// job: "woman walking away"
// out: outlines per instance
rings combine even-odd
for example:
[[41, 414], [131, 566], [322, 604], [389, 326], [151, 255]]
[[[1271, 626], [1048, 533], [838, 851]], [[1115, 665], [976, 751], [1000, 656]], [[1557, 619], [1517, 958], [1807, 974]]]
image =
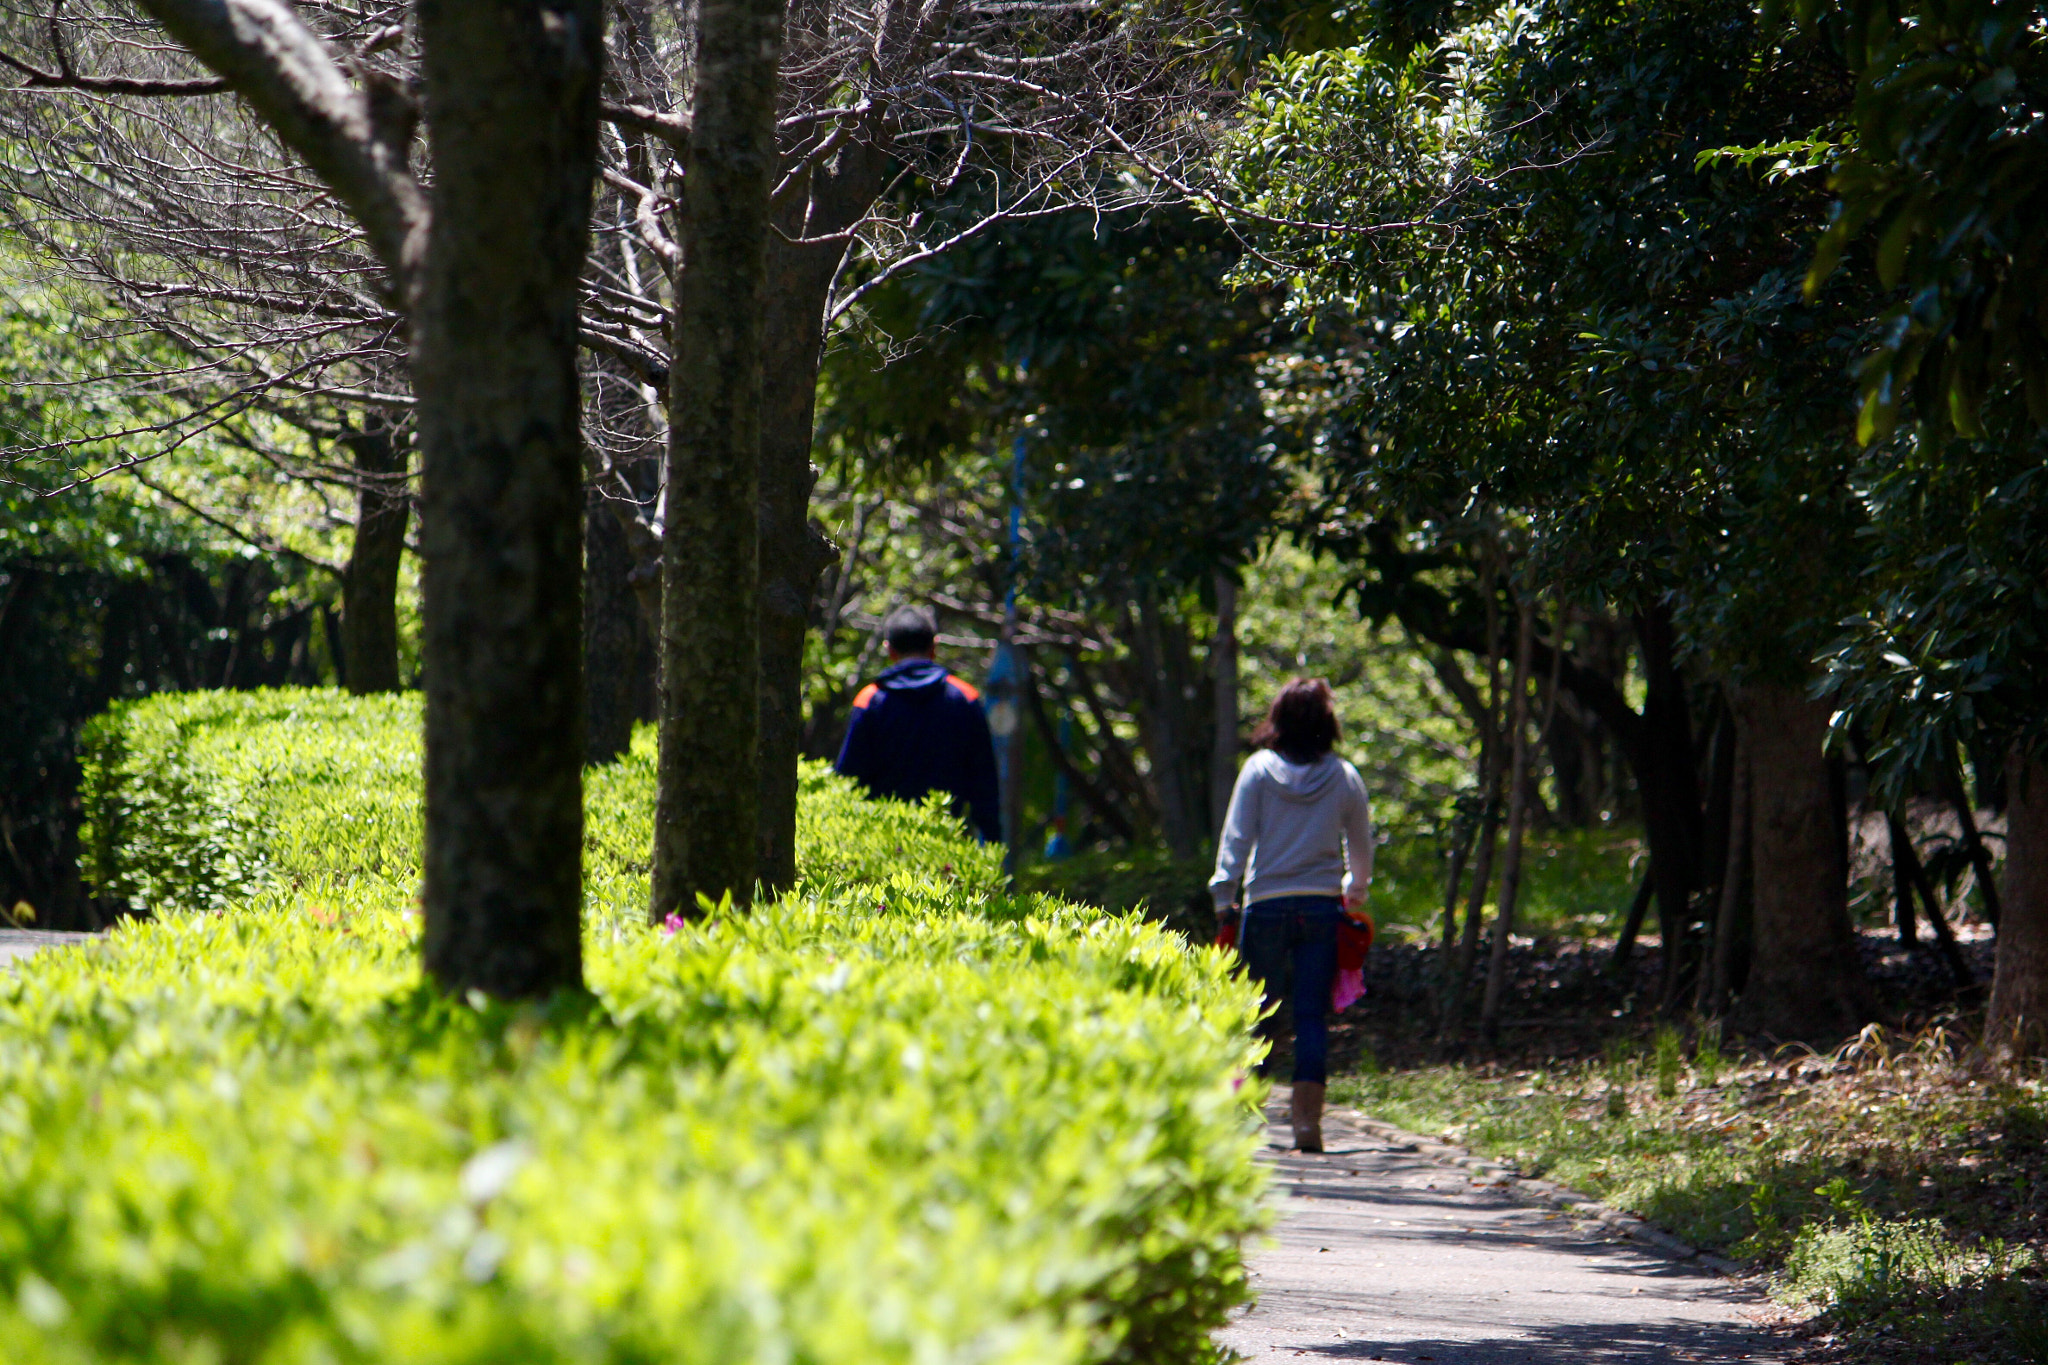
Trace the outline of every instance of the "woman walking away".
[[1363, 906], [1371, 878], [1373, 841], [1367, 792], [1355, 768], [1331, 752], [1340, 734], [1329, 687], [1321, 679], [1296, 679], [1282, 689], [1252, 739], [1259, 751], [1241, 769], [1232, 794], [1210, 886], [1220, 921], [1232, 916], [1239, 882], [1243, 881], [1240, 949], [1271, 1013], [1260, 1028], [1271, 1041], [1283, 1031], [1290, 1006], [1295, 1040], [1291, 1114], [1297, 1150], [1322, 1152], [1320, 1127], [1327, 1074], [1328, 1013], [1337, 964], [1338, 933], [1345, 911]]

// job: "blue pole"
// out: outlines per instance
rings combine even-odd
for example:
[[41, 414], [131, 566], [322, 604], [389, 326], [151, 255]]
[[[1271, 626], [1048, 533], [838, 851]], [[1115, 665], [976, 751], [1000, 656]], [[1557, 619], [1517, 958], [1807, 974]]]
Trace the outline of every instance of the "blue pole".
[[1010, 489], [1009, 528], [1010, 572], [1000, 644], [988, 678], [987, 713], [997, 753], [1006, 872], [1015, 870], [1022, 834], [1022, 688], [1027, 685], [1025, 660], [1015, 641], [1018, 620], [1017, 583], [1021, 573], [1022, 509], [1027, 433], [1021, 425], [1014, 439]]

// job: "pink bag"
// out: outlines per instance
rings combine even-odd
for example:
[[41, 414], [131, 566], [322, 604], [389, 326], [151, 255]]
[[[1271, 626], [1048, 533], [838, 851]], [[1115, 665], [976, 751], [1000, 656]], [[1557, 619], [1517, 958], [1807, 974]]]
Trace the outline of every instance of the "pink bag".
[[1337, 971], [1332, 985], [1331, 1008], [1333, 1013], [1340, 1013], [1365, 994], [1364, 969], [1366, 958], [1375, 936], [1375, 925], [1364, 911], [1347, 911], [1338, 929], [1337, 948]]

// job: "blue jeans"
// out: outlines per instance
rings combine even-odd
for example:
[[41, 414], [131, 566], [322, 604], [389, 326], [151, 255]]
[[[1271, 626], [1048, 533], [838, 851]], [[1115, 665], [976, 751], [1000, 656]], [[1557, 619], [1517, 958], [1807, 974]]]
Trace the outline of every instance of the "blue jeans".
[[1244, 913], [1239, 947], [1251, 975], [1260, 983], [1266, 1008], [1280, 1006], [1261, 1027], [1262, 1035], [1275, 1040], [1284, 1027], [1283, 1013], [1291, 1011], [1295, 1045], [1292, 1081], [1321, 1083], [1327, 1080], [1329, 1003], [1336, 972], [1336, 945], [1342, 910], [1340, 897], [1306, 895], [1275, 898], [1254, 903]]

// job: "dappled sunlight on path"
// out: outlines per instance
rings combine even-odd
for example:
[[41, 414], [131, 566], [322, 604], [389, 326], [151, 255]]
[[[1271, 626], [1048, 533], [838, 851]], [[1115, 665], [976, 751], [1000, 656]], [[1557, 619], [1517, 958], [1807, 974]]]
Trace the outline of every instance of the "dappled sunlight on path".
[[1282, 1206], [1275, 1243], [1253, 1256], [1257, 1306], [1219, 1335], [1224, 1343], [1253, 1362], [1345, 1360], [1474, 1365], [1612, 1365], [1674, 1361], [1779, 1361], [1783, 1342], [1765, 1326], [1773, 1309], [1753, 1288], [1683, 1264], [1560, 1213], [1518, 1201], [1502, 1189], [1364, 1134], [1333, 1112], [1325, 1122], [1326, 1154], [1311, 1157], [1286, 1150], [1285, 1087], [1276, 1089], [1271, 1149]]

